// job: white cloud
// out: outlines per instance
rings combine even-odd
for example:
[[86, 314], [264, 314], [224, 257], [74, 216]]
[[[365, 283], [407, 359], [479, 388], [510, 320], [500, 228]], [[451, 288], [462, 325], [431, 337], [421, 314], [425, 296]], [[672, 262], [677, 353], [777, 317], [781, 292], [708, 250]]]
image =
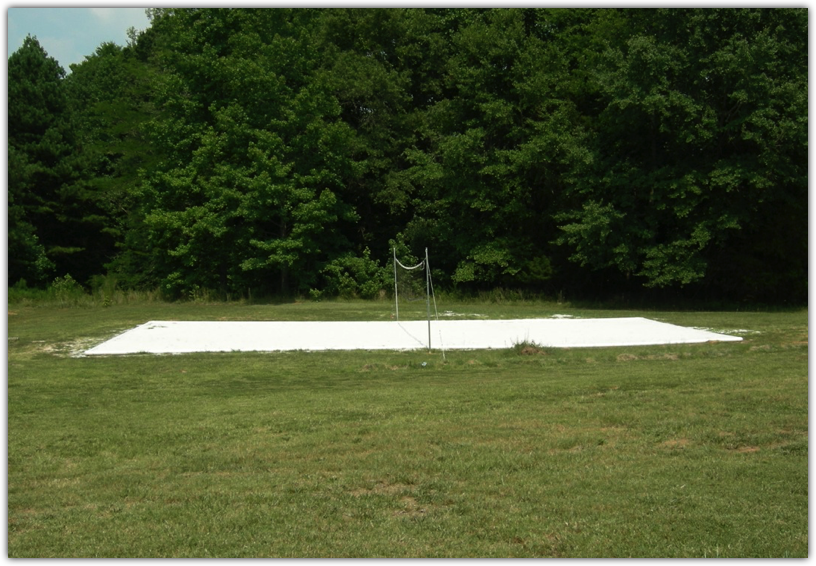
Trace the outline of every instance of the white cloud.
[[96, 17], [106, 23], [110, 22], [114, 19], [115, 15], [115, 8], [98, 7], [96, 8], [89, 8], [90, 12]]

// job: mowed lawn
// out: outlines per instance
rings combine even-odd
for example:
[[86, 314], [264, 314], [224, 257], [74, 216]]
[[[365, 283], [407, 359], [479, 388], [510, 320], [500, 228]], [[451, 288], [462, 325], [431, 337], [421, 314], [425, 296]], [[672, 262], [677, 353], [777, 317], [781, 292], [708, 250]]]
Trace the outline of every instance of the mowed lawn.
[[771, 557], [808, 556], [808, 311], [768, 313], [591, 311], [544, 303], [438, 305], [450, 315], [510, 318], [569, 314], [586, 317], [637, 316], [742, 335], [744, 342], [650, 347], [556, 350], [531, 347], [488, 351], [428, 352], [322, 352], [199, 354], [170, 356], [74, 357], [77, 352], [147, 320], [366, 320], [389, 319], [388, 303], [354, 301], [273, 305], [152, 303], [94, 308], [8, 307], [8, 555], [14, 557]]

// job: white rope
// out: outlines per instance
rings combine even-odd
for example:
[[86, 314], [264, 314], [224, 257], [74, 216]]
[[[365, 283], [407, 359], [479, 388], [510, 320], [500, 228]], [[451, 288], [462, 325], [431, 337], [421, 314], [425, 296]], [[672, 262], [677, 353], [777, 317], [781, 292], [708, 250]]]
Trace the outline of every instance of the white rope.
[[424, 342], [423, 341], [412, 334], [403, 326], [401, 322], [398, 321], [397, 324], [401, 330], [406, 333], [409, 337], [416, 341], [419, 346], [425, 346]]
[[[423, 343], [421, 341], [409, 333], [399, 322], [399, 304], [396, 265], [398, 265], [404, 269], [409, 271], [424, 268], [426, 265], [426, 260], [422, 260], [417, 265], [410, 267], [405, 265], [396, 258], [396, 249], [393, 247], [393, 257], [395, 264], [394, 270], [396, 319], [400, 328], [420, 344]], [[443, 360], [446, 361], [445, 349], [443, 344], [438, 312], [432, 280], [429, 268], [426, 274], [429, 290], [429, 295], [433, 298], [433, 302], [440, 347], [442, 354]], [[430, 326], [429, 328], [429, 343], [430, 341]], [[429, 314], [429, 326], [430, 324], [430, 312]], [[427, 260], [427, 248], [426, 250], [426, 258]], [[430, 347], [430, 343], [427, 345]]]
[[424, 267], [425, 263], [425, 261], [424, 260], [415, 266], [411, 267], [406, 266], [403, 264], [395, 257], [394, 260], [395, 258], [396, 263], [404, 269], [408, 270], [412, 270]]
[[396, 256], [396, 248], [392, 248], [394, 263], [394, 287], [395, 309], [396, 320], [399, 321], [399, 308], [398, 285], [397, 264], [407, 271], [409, 271], [424, 267], [425, 263], [424, 260], [415, 266], [411, 267], [406, 266], [399, 261]]

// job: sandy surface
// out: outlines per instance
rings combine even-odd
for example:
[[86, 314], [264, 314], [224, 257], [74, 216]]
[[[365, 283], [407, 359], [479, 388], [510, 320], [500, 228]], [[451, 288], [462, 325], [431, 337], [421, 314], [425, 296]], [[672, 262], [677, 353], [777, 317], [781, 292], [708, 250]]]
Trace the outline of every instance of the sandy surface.
[[[424, 349], [428, 347], [428, 321], [380, 322], [229, 321], [150, 321], [86, 351], [84, 355], [108, 355], [146, 353], [158, 354], [203, 352], [313, 350], [401, 350]], [[741, 341], [739, 337], [679, 326], [639, 317], [626, 318], [580, 319], [454, 320], [432, 321], [430, 341], [432, 349], [494, 349], [509, 348], [520, 342], [532, 342], [545, 347], [596, 347], [696, 343], [712, 341]]]

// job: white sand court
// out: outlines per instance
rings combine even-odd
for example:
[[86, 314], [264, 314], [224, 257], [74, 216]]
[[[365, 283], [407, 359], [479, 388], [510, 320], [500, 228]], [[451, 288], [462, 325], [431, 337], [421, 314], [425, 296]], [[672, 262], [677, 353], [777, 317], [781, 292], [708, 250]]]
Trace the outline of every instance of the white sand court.
[[[84, 355], [115, 355], [145, 353], [170, 354], [201, 352], [319, 350], [412, 350], [427, 349], [429, 344], [429, 326], [427, 321], [320, 321], [150, 321], [87, 350]], [[563, 318], [498, 320], [454, 320], [432, 321], [430, 325], [430, 345], [434, 350], [503, 349], [524, 342], [555, 348], [604, 347], [696, 343], [712, 341], [741, 341], [740, 337], [670, 324], [639, 317], [624, 318], [582, 319]]]

